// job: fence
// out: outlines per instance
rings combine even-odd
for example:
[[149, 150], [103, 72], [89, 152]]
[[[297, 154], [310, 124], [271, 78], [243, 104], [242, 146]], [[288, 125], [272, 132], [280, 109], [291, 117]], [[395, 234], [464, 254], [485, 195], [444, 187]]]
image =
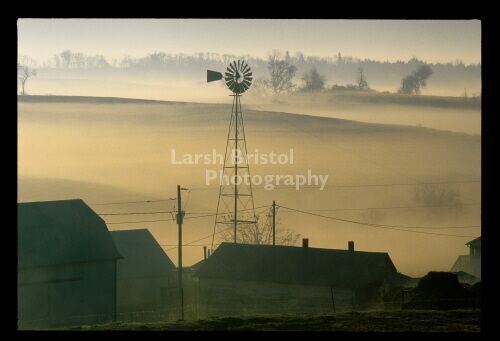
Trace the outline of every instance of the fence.
[[481, 304], [481, 298], [478, 296], [473, 296], [458, 298], [424, 298], [418, 297], [412, 289], [404, 289], [401, 293], [401, 309], [422, 309], [427, 307], [432, 308], [442, 309], [465, 308], [479, 308]]
[[171, 321], [179, 319], [179, 315], [177, 307], [173, 309], [164, 309], [148, 310], [121, 312], [117, 313], [116, 317], [108, 314], [92, 314], [68, 316], [64, 318], [64, 321], [57, 321], [48, 316], [46, 317], [34, 319], [18, 319], [18, 325], [19, 329], [50, 329], [57, 328], [74, 327], [107, 323], [127, 323], [140, 322]]
[[[64, 321], [55, 321], [53, 318], [47, 317], [35, 319], [18, 319], [18, 323], [19, 329], [42, 329], [65, 328], [85, 328], [85, 326], [109, 323], [123, 323], [146, 322], [171, 321], [180, 320], [180, 315], [179, 308], [175, 303], [170, 309], [139, 310], [135, 311], [119, 312], [114, 316], [107, 314], [91, 314], [65, 317]], [[392, 310], [421, 309], [433, 305], [439, 308], [447, 309], [460, 308], [475, 308], [480, 307], [480, 297], [475, 297], [461, 298], [423, 299], [417, 298], [412, 289], [403, 289], [400, 296], [396, 297], [400, 299], [385, 300], [367, 305], [369, 309]], [[193, 305], [188, 304], [184, 306], [185, 312], [185, 319], [190, 320], [197, 320], [197, 315]], [[345, 310], [335, 306], [336, 302], [331, 299], [332, 313], [341, 313], [347, 311], [363, 310], [363, 306], [356, 304], [350, 309]]]

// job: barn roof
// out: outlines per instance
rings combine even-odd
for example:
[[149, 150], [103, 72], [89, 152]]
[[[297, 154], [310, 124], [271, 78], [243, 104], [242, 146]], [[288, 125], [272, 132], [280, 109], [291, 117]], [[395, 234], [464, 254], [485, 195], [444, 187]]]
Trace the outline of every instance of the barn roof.
[[481, 236], [478, 237], [466, 243], [467, 246], [480, 247], [481, 247]]
[[88, 206], [80, 199], [70, 200], [18, 203], [18, 267], [33, 267], [116, 259], [121, 257], [114, 244], [104, 221]]
[[150, 232], [146, 229], [136, 229], [132, 230], [111, 231], [111, 235], [117, 248], [124, 258], [118, 262], [118, 279], [131, 278], [161, 277], [170, 274], [176, 267]]
[[282, 283], [313, 285], [324, 285], [351, 288], [359, 287], [397, 274], [397, 271], [388, 254], [377, 252], [369, 252], [287, 246], [258, 245], [226, 243], [222, 243], [208, 259], [197, 265], [194, 275], [201, 278], [210, 278], [234, 280], [259, 281]]

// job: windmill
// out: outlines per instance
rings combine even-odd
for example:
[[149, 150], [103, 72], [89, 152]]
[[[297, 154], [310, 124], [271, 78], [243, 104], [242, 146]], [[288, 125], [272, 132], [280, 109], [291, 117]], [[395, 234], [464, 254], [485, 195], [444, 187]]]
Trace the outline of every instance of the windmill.
[[[246, 62], [238, 60], [230, 63], [224, 75], [218, 71], [207, 70], [207, 82], [223, 80], [232, 93], [233, 100], [223, 168], [216, 214], [215, 219], [212, 242], [213, 247], [215, 234], [225, 231], [232, 227], [234, 235], [234, 243], [237, 243], [237, 232], [239, 227], [250, 224], [256, 224], [255, 209], [247, 153], [245, 133], [240, 99], [242, 95], [251, 85], [253, 79], [251, 70]], [[225, 178], [231, 181], [224, 182]]]

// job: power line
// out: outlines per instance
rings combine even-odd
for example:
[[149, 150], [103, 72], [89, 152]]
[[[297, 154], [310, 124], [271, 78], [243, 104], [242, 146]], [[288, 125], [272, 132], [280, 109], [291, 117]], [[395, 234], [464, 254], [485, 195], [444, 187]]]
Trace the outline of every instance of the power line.
[[425, 229], [447, 229], [466, 228], [481, 227], [479, 226], [471, 226], [449, 227], [428, 227], [416, 226], [412, 227], [408, 226], [394, 225], [374, 224], [370, 223], [351, 220], [334, 217], [317, 214], [310, 212], [295, 209], [279, 205], [283, 208], [301, 213], [320, 217], [333, 220], [351, 223], [379, 228], [395, 230], [405, 232], [425, 234], [445, 236], [460, 237], [467, 237], [471, 238], [475, 236], [463, 235], [459, 235], [445, 234], [429, 232], [408, 230], [404, 230], [409, 228], [412, 229], [418, 228]]
[[196, 216], [192, 217], [194, 216], [183, 218], [186, 219], [195, 219], [199, 218], [212, 217], [217, 215], [215, 214], [207, 214], [205, 215]]
[[[192, 219], [208, 217], [212, 217], [217, 215], [216, 213], [214, 214], [210, 214], [198, 216], [191, 217], [187, 217], [184, 219]], [[256, 210], [265, 207], [269, 207], [269, 205], [265, 206], [261, 206], [254, 209]], [[251, 210], [253, 209], [245, 209], [243, 210], [239, 210], [239, 212]]]
[[429, 226], [411, 226], [395, 225], [379, 224], [363, 222], [356, 221], [340, 218], [316, 214], [311, 212], [302, 210], [294, 209], [283, 206], [280, 207], [284, 207], [283, 208], [298, 212], [317, 216], [321, 217], [326, 218], [361, 224], [379, 227], [389, 227], [404, 228], [413, 229], [417, 228], [426, 229], [445, 229], [468, 228], [475, 228], [480, 227], [479, 225], [459, 226], [447, 226], [443, 227]]
[[[467, 206], [480, 205], [480, 203], [465, 203], [460, 205], [438, 205], [406, 206], [384, 207], [351, 208], [323, 209], [312, 209], [307, 211], [314, 212], [325, 212], [348, 211], [378, 210], [408, 209], [434, 208], [439, 207], [454, 207]], [[176, 212], [174, 211], [154, 211], [152, 212], [132, 212], [110, 213], [98, 213], [98, 215], [105, 216], [139, 215], [164, 214], [171, 214]], [[205, 212], [198, 212], [200, 213], [193, 212], [189, 212], [191, 213], [186, 213], [187, 215], [204, 214], [199, 216], [187, 217], [184, 219], [195, 219], [199, 218], [212, 217], [216, 215], [216, 214]], [[171, 221], [176, 219], [160, 219], [158, 220], [148, 220], [129, 222], [109, 222], [106, 224], [114, 224], [137, 223], [148, 222]], [[269, 206], [262, 206], [255, 209], [266, 207]]]
[[[122, 224], [135, 223], [156, 222], [175, 221], [175, 219], [159, 219], [157, 220], [146, 220], [136, 221], [114, 222], [106, 222], [106, 224]], [[189, 219], [195, 219], [199, 218], [212, 217], [216, 215], [214, 212], [213, 214], [201, 215], [202, 216], [185, 217], [184, 220]], [[266, 207], [266, 208], [270, 206], [271, 205], [264, 205], [266, 206], [261, 206], [254, 209], [258, 209]], [[154, 213], [156, 212], [138, 212], [138, 214], [141, 214]], [[173, 213], [170, 211], [160, 211], [158, 212], [165, 213]], [[121, 213], [117, 215], [127, 214], [136, 214], [134, 213]], [[252, 209], [248, 209], [244, 210], [239, 210], [241, 211], [245, 211], [250, 210]]]
[[[227, 231], [233, 228], [232, 226], [229, 227], [224, 229], [216, 232], [211, 233], [211, 234], [196, 240], [195, 240], [183, 245], [189, 246], [195, 243], [208, 238], [212, 237], [217, 234]], [[255, 210], [263, 208], [267, 208], [271, 206], [272, 205], [265, 205], [267, 206], [262, 206], [255, 208]], [[169, 251], [177, 248], [178, 247], [174, 247], [170, 248], [165, 250], [165, 251]], [[250, 209], [245, 209], [248, 210], [252, 210]], [[239, 210], [242, 211], [244, 210]]]
[[[313, 209], [307, 211], [333, 211], [348, 211], [355, 210], [353, 211], [362, 210], [379, 210], [402, 209], [429, 208], [440, 207], [458, 207], [465, 206], [480, 205], [480, 203], [465, 203], [457, 205], [432, 205], [410, 206], [381, 207], [354, 208], [347, 208], [325, 209]], [[176, 211], [148, 211], [146, 212], [129, 212], [107, 213], [97, 213], [98, 215], [103, 216], [110, 216], [133, 215], [140, 215], [163, 214], [169, 214], [176, 213]], [[207, 216], [214, 216], [216, 215], [208, 212], [190, 212], [186, 215], [201, 214], [205, 214], [204, 216], [194, 217], [188, 217], [184, 219], [199, 218]], [[266, 206], [260, 206], [263, 207], [268, 207]]]
[[211, 212], [205, 211], [199, 212], [193, 211], [195, 212], [188, 212], [184, 213], [187, 215], [200, 214], [211, 214]]
[[[480, 183], [482, 180], [464, 180], [460, 181], [448, 181], [430, 182], [408, 183], [377, 184], [342, 185], [330, 185], [324, 186], [324, 189], [343, 188], [351, 188], [374, 187], [385, 187], [408, 186], [428, 185], [439, 184], [457, 184], [476, 183]], [[128, 204], [147, 203], [166, 202], [176, 200], [176, 198], [167, 198], [169, 199], [133, 201], [115, 202], [95, 203], [91, 203], [91, 205], [115, 205]], [[157, 211], [155, 212], [150, 212], [104, 213], [100, 213], [100, 215], [117, 215], [140, 214], [172, 213], [172, 211]], [[190, 188], [189, 191], [194, 190], [219, 190], [219, 187], [197, 187], [193, 188]], [[282, 190], [291, 189], [296, 190], [295, 186], [280, 186], [274, 186], [274, 189]], [[301, 186], [300, 189], [318, 189], [320, 186], [309, 185], [311, 186]], [[263, 190], [263, 187], [254, 186], [254, 189]], [[189, 200], [189, 193], [188, 195], [188, 202]]]
[[[181, 246], [185, 247], [184, 246], [196, 247], [195, 246], [197, 247], [202, 246], [206, 246], [206, 244], [184, 244]], [[161, 246], [179, 246], [176, 244], [158, 244]]]
[[159, 219], [157, 220], [150, 220], [134, 221], [116, 222], [106, 222], [106, 224], [123, 224], [136, 223], [153, 222], [160, 222], [171, 221], [175, 221], [175, 219]]
[[469, 206], [480, 205], [480, 203], [465, 203], [457, 205], [431, 205], [409, 206], [404, 206], [382, 207], [377, 207], [355, 208], [347, 208], [325, 209], [311, 209], [306, 211], [319, 212], [323, 211], [324, 212], [343, 211], [347, 211], [370, 210], [381, 210], [404, 209], [412, 209], [429, 208], [446, 207], [450, 208], [454, 207]]
[[[208, 217], [212, 217], [217, 215], [217, 213], [212, 213], [214, 214], [200, 215], [202, 216], [187, 217], [183, 219], [192, 219]], [[271, 205], [264, 205], [252, 209], [252, 208], [242, 210], [238, 210], [239, 212], [252, 210], [256, 210], [262, 208], [266, 208], [270, 206]]]
[[169, 199], [153, 200], [134, 201], [120, 202], [115, 202], [97, 203], [91, 203], [91, 205], [111, 205], [128, 204], [145, 203], [164, 202], [169, 201], [176, 200], [176, 198], [167, 198]]
[[[407, 183], [403, 183], [381, 184], [375, 184], [353, 185], [330, 185], [325, 186], [325, 188], [329, 187], [334, 188], [344, 188], [367, 187], [381, 187], [404, 186], [413, 186], [426, 185], [449, 184], [455, 184], [476, 183], [480, 183], [482, 180], [465, 180], [461, 181], [449, 181], [429, 182]], [[311, 187], [320, 188], [320, 186], [308, 186]]]
[[[232, 226], [231, 226], [227, 228], [217, 232], [213, 233], [210, 234], [206, 236], [183, 245], [184, 247], [184, 245], [188, 246], [205, 239], [211, 238], [214, 234], [219, 234], [223, 232], [227, 231], [233, 228]], [[179, 247], [173, 247], [165, 250], [167, 252], [175, 249]]]
[[151, 212], [128, 212], [110, 213], [97, 213], [98, 215], [105, 216], [127, 215], [143, 215], [154, 214], [175, 213], [175, 211], [153, 211]]
[[[458, 181], [443, 181], [429, 182], [407, 183], [372, 184], [346, 185], [327, 185], [323, 187], [324, 189], [329, 188], [347, 188], [370, 187], [382, 187], [405, 186], [432, 185], [445, 184], [459, 184], [476, 183], [480, 183], [482, 180], [462, 180]], [[273, 185], [273, 190], [276, 189], [280, 190], [287, 189], [291, 189], [296, 190], [296, 186]], [[210, 187], [200, 187], [190, 188], [193, 190], [218, 190], [218, 187]], [[322, 186], [311, 185], [300, 186], [300, 189], [318, 189]], [[264, 186], [253, 186], [254, 189], [259, 190], [265, 190]]]

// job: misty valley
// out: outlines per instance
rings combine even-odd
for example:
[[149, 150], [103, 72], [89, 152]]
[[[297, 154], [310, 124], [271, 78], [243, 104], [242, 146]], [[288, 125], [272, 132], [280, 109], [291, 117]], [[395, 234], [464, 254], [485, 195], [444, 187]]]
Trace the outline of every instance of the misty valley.
[[381, 331], [385, 332], [482, 331], [482, 283], [481, 241], [484, 225], [482, 170], [483, 109], [481, 44], [485, 44], [481, 20], [195, 19], [17, 18], [17, 330], [122, 330], [161, 331], [266, 330]]

